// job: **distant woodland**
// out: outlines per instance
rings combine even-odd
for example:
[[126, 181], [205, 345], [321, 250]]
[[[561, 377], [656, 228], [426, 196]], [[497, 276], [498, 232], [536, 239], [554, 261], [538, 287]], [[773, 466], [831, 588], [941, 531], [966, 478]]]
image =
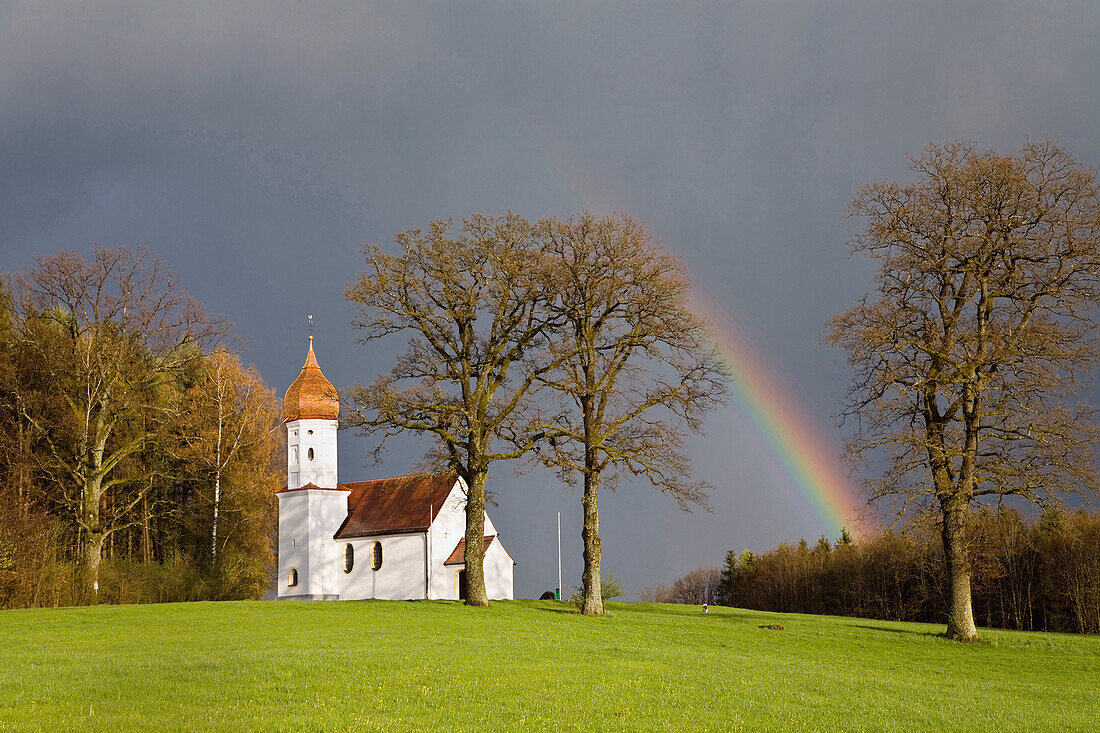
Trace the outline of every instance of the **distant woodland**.
[[[928, 517], [902, 528], [853, 541], [846, 531], [836, 543], [822, 537], [815, 543], [782, 544], [764, 553], [728, 551], [724, 567], [700, 567], [668, 585], [652, 586], [641, 590], [642, 601], [697, 604], [710, 603], [767, 611], [854, 616], [890, 620], [943, 623], [948, 607], [945, 564], [940, 528]], [[1051, 507], [1030, 523], [1014, 509], [1003, 507], [976, 511], [968, 528], [971, 539], [974, 615], [978, 625], [995, 628], [1100, 634], [1100, 513]]]
[[[782, 545], [761, 555], [728, 553], [724, 570], [722, 593], [725, 603], [747, 608], [942, 623], [947, 611], [944, 559], [939, 527], [929, 520], [896, 532], [888, 532], [856, 543]], [[1030, 524], [1011, 508], [977, 511], [968, 527], [972, 541], [973, 600], [975, 621], [985, 627], [1088, 633], [1100, 633], [1100, 514], [1051, 508]]]
[[89, 259], [69, 252], [40, 259], [37, 265], [0, 283], [0, 607], [256, 598], [265, 593], [273, 563], [274, 495], [282, 476], [278, 402], [272, 390], [225, 345], [228, 328], [175, 287], [166, 268], [140, 251], [98, 248]]

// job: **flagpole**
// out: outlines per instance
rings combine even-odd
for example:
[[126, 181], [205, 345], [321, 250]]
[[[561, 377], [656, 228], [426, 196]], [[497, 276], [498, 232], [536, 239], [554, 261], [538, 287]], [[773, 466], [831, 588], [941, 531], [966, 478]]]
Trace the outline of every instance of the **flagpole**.
[[557, 534], [558, 556], [558, 577], [557, 600], [561, 600], [562, 596], [562, 582], [561, 559], [561, 540], [560, 517], [560, 510], [557, 514]]

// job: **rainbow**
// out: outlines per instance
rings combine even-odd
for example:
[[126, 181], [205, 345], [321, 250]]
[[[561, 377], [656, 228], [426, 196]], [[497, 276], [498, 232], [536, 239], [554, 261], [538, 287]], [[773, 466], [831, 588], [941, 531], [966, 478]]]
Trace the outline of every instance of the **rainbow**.
[[[760, 439], [761, 447], [774, 457], [776, 466], [764, 466], [765, 470], [780, 468], [774, 477], [780, 490], [791, 486], [835, 540], [843, 527], [857, 537], [862, 504], [837, 458], [805, 416], [805, 411], [789, 397], [793, 392], [784, 385], [776, 370], [758, 355], [762, 353], [744, 337], [733, 321], [715, 301], [696, 289], [694, 296], [696, 311], [710, 323], [715, 345], [732, 369], [731, 391], [734, 407]], [[551, 134], [544, 134], [553, 174], [584, 207], [599, 212], [631, 210], [621, 192], [608, 187], [593, 170]]]
[[696, 312], [709, 322], [714, 344], [732, 369], [730, 388], [734, 406], [762, 439], [764, 446], [780, 464], [782, 476], [808, 504], [835, 541], [843, 527], [857, 537], [862, 504], [838, 460], [805, 417], [805, 411], [790, 398], [792, 391], [783, 382], [773, 367], [759, 356], [760, 351], [751, 345], [731, 319], [708, 296], [696, 290], [693, 299]]

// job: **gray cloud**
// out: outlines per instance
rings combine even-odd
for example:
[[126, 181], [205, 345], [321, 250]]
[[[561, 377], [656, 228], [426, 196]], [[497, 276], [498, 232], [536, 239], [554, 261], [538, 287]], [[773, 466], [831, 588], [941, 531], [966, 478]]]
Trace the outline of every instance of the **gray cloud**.
[[[342, 289], [359, 268], [361, 242], [390, 242], [393, 233], [441, 217], [511, 209], [532, 217], [590, 208], [633, 213], [685, 260], [697, 285], [746, 331], [831, 452], [841, 448], [832, 420], [848, 376], [841, 355], [820, 345], [824, 319], [868, 288], [871, 268], [847, 256], [844, 207], [861, 183], [905, 175], [905, 156], [930, 142], [969, 136], [983, 145], [1015, 150], [1028, 135], [1058, 137], [1090, 164], [1100, 160], [1097, 135], [1100, 8], [1091, 2], [787, 3], [693, 3], [662, 6], [627, 3], [185, 3], [71, 3], [34, 1], [0, 7], [0, 269], [21, 269], [37, 254], [101, 244], [141, 244], [170, 261], [191, 293], [234, 319], [266, 378], [280, 390], [294, 377], [304, 355], [305, 313], [318, 315], [318, 355], [328, 375], [341, 387], [386, 370], [399, 343], [356, 348]], [[604, 504], [605, 564], [633, 589], [721, 559], [726, 548], [759, 548], [827, 530], [748, 421], [732, 408], [691, 444], [698, 474], [716, 483], [715, 514], [680, 515], [672, 502], [641, 485], [625, 482]], [[579, 577], [579, 497], [541, 473], [519, 479], [503, 468], [495, 479], [504, 486], [495, 518], [519, 563], [517, 589], [531, 595], [552, 586], [554, 513], [561, 509], [568, 542], [567, 581]], [[351, 479], [404, 471], [419, 449], [411, 442], [390, 454], [384, 467], [363, 467], [367, 444], [343, 436], [341, 475]]]

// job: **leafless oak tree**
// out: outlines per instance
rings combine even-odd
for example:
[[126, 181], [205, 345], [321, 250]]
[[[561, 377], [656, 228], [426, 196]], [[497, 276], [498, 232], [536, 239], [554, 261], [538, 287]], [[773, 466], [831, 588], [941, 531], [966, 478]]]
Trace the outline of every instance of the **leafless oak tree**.
[[600, 569], [601, 550], [598, 499], [601, 483], [613, 482], [619, 470], [644, 478], [686, 508], [693, 504], [705, 505], [706, 483], [691, 478], [690, 463], [682, 451], [684, 427], [697, 432], [706, 413], [726, 400], [728, 369], [708, 343], [706, 324], [691, 312], [686, 297], [690, 286], [679, 259], [662, 252], [638, 223], [623, 215], [597, 218], [586, 212], [565, 222], [546, 218], [537, 225], [540, 248], [546, 255], [547, 291], [557, 294], [551, 305], [557, 324], [552, 347], [555, 369], [538, 378], [540, 383], [556, 392], [560, 409], [547, 412], [537, 432], [545, 437], [550, 450], [540, 451], [544, 462], [560, 469], [565, 481], [578, 474], [583, 478], [583, 613], [603, 614]]
[[512, 214], [496, 218], [477, 215], [464, 219], [457, 235], [452, 237], [450, 221], [433, 221], [427, 230], [416, 229], [396, 234], [401, 256], [389, 256], [376, 246], [364, 247], [367, 271], [345, 291], [347, 299], [358, 306], [358, 318], [353, 323], [364, 332], [361, 343], [396, 333], [411, 333], [408, 349], [389, 373], [368, 386], [356, 385], [347, 393], [352, 423], [362, 432], [381, 436], [380, 449], [389, 437], [405, 432], [434, 435], [438, 449], [435, 460], [456, 470], [467, 484], [465, 561], [468, 605], [488, 606], [483, 570], [485, 496], [489, 466], [496, 461], [518, 458], [533, 446], [535, 438], [524, 431], [529, 421], [531, 389], [543, 366], [532, 355], [545, 346], [549, 296], [540, 277], [542, 255], [533, 244], [531, 223]]
[[949, 587], [948, 636], [960, 640], [977, 639], [971, 603], [971, 552], [966, 528], [973, 504], [1014, 495], [1041, 504], [1064, 494], [1094, 492], [1097, 480], [1092, 452], [1097, 434], [1093, 410], [1078, 397], [1097, 360], [1093, 316], [1100, 284], [1100, 204], [1094, 175], [1057, 144], [1047, 141], [1026, 144], [1016, 156], [979, 151], [966, 142], [929, 146], [910, 166], [917, 179], [912, 183], [880, 182], [863, 187], [848, 212], [866, 221], [851, 245], [879, 262], [875, 293], [831, 320], [829, 341], [846, 349], [855, 372], [848, 413], [860, 428], [849, 449], [853, 456], [886, 455], [888, 469], [869, 487], [871, 500], [899, 496], [899, 513], [913, 503], [933, 508], [940, 516]]

